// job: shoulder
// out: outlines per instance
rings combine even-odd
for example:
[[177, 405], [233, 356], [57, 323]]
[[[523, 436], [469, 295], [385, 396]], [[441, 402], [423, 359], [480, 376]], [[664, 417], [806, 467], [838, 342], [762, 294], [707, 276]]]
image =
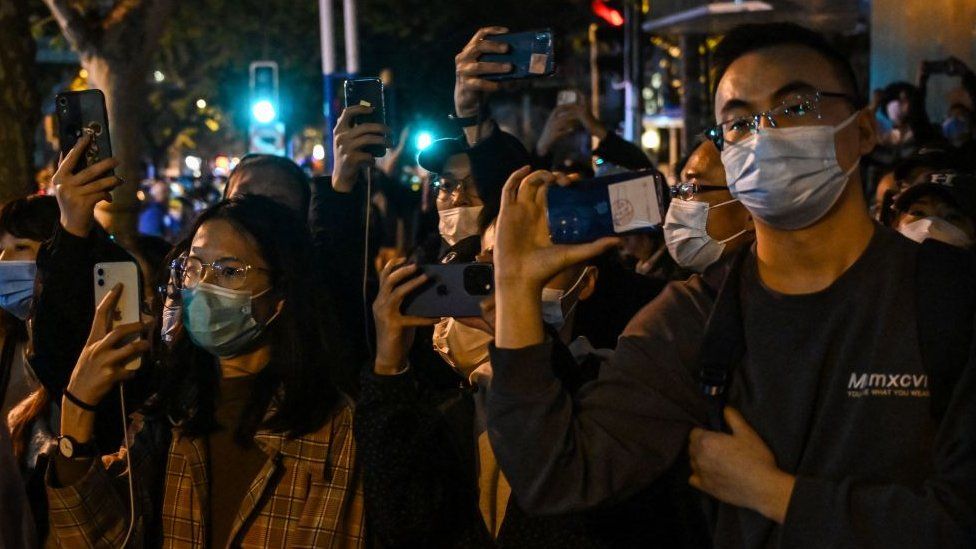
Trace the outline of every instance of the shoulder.
[[254, 437], [269, 445], [280, 445], [280, 451], [282, 455], [301, 461], [309, 462], [313, 468], [321, 468], [325, 475], [330, 467], [342, 467], [351, 468], [355, 454], [355, 443], [353, 437], [353, 402], [347, 397], [343, 396], [333, 411], [317, 430], [290, 439], [283, 434], [260, 432]]
[[630, 322], [625, 330], [624, 335], [636, 336], [647, 335], [658, 335], [662, 331], [670, 332], [681, 329], [692, 329], [697, 335], [703, 330], [714, 302], [713, 291], [701, 276], [694, 275], [687, 280], [669, 283], [657, 297], [641, 309]]

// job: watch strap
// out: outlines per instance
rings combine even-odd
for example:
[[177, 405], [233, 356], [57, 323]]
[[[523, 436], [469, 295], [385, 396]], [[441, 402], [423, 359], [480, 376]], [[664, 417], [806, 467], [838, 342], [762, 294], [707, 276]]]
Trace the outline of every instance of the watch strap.
[[[77, 459], [94, 457], [96, 453], [96, 446], [93, 439], [83, 444], [69, 435], [63, 435], [58, 438], [58, 450], [62, 457], [69, 459]], [[66, 455], [63, 450], [62, 445], [62, 440], [66, 440], [70, 444], [71, 450], [71, 455]]]
[[448, 117], [454, 124], [460, 128], [473, 127], [479, 125], [483, 118], [478, 115], [463, 117], [453, 113], [448, 115]]

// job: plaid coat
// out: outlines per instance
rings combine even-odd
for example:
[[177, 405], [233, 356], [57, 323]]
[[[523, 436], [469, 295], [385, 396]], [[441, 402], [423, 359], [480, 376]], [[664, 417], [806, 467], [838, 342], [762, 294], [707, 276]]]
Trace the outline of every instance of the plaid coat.
[[[291, 440], [281, 434], [258, 430], [254, 440], [269, 458], [252, 482], [235, 520], [228, 546], [293, 548], [304, 547], [362, 547], [364, 542], [362, 473], [355, 467], [355, 446], [352, 430], [352, 407], [346, 404], [318, 431]], [[209, 492], [207, 445], [205, 439], [184, 437], [167, 422], [137, 416], [129, 432], [135, 433], [131, 448], [131, 465], [135, 475], [136, 521], [129, 547], [201, 548], [208, 546]], [[49, 471], [48, 487], [50, 527], [62, 547], [121, 547], [129, 524], [128, 479], [124, 450], [96, 461], [80, 480], [67, 487], [54, 487]]]

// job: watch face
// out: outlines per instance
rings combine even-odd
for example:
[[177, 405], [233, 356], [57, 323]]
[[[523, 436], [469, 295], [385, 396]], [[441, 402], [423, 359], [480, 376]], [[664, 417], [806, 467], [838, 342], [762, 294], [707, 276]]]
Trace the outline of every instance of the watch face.
[[70, 458], [73, 456], [74, 450], [73, 445], [70, 439], [66, 437], [61, 437], [58, 443], [61, 454], [65, 457]]

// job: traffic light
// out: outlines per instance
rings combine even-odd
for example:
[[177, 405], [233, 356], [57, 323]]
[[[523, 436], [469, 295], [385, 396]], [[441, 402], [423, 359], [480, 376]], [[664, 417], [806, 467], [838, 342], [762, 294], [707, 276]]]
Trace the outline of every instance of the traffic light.
[[591, 5], [592, 12], [598, 17], [614, 27], [618, 27], [622, 26], [624, 22], [624, 18], [620, 9], [616, 6], [617, 2], [605, 0], [592, 0]]
[[251, 113], [255, 121], [261, 124], [267, 124], [272, 122], [277, 118], [278, 108], [278, 64], [273, 61], [256, 61], [251, 63], [250, 72]]

